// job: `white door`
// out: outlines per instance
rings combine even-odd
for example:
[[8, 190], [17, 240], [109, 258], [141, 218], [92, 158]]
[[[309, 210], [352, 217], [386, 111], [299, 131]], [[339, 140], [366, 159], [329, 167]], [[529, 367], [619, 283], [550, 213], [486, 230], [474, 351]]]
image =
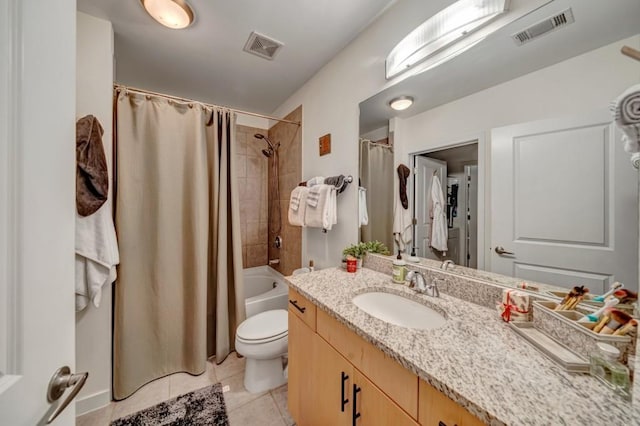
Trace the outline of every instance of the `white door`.
[[[73, 370], [75, 361], [74, 262], [75, 156], [75, 0], [0, 0], [0, 142], [0, 425], [30, 426], [43, 424], [69, 394], [70, 389], [52, 405], [47, 399], [47, 385], [57, 368], [68, 366]], [[75, 423], [75, 408], [73, 402], [52, 424], [69, 426]]]
[[414, 235], [415, 244], [418, 256], [433, 259], [439, 259], [438, 255], [430, 248], [431, 222], [429, 211], [430, 211], [430, 192], [432, 177], [436, 172], [443, 186], [443, 194], [447, 193], [446, 183], [447, 171], [447, 162], [417, 155], [414, 158], [414, 216], [415, 220]]
[[[575, 285], [585, 285], [595, 294], [601, 293], [612, 281], [623, 281], [628, 288], [638, 288], [638, 179], [607, 111], [599, 111], [578, 117], [534, 122], [500, 128], [492, 131], [491, 166], [492, 210], [491, 264], [494, 272], [569, 288]], [[498, 254], [499, 247], [514, 254]]]

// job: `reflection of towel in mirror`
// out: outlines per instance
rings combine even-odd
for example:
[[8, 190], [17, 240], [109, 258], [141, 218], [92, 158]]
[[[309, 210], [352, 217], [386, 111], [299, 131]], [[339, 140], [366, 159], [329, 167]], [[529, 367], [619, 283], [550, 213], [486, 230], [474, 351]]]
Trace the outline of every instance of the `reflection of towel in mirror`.
[[393, 224], [393, 234], [398, 250], [406, 251], [412, 239], [412, 221], [411, 212], [409, 209], [405, 209], [402, 203], [400, 196], [399, 195], [395, 197], [394, 217]]
[[634, 85], [621, 94], [612, 104], [611, 108], [616, 124], [624, 134], [623, 139], [625, 151], [632, 153], [640, 152], [640, 85]]
[[109, 204], [105, 204], [92, 215], [83, 217], [76, 213], [75, 262], [76, 292], [76, 312], [85, 309], [90, 300], [97, 308], [100, 303], [102, 292], [102, 286], [113, 282], [116, 277], [116, 265], [120, 262], [115, 229]]
[[288, 216], [289, 223], [294, 226], [305, 226], [304, 222], [306, 209], [307, 205], [306, 200], [309, 192], [309, 188], [301, 186], [298, 186], [292, 191], [290, 201]]
[[447, 242], [448, 236], [447, 221], [445, 211], [445, 201], [440, 180], [438, 176], [434, 175], [431, 182], [431, 221], [432, 219], [431, 228], [430, 246], [438, 251], [445, 252], [448, 250]]
[[359, 224], [360, 228], [362, 226], [368, 225], [368, 215], [366, 197], [366, 189], [362, 187], [358, 187], [358, 192]]

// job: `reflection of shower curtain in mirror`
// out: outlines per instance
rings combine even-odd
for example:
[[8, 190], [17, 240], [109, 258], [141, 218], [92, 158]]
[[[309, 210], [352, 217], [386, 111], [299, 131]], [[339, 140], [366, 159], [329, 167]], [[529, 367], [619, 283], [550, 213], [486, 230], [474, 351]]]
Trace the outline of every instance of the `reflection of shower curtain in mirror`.
[[360, 143], [360, 185], [367, 189], [368, 225], [361, 226], [361, 241], [370, 241], [377, 240], [382, 242], [388, 247], [393, 249], [393, 210], [394, 202], [393, 198], [394, 168], [393, 150], [390, 146], [363, 140]]

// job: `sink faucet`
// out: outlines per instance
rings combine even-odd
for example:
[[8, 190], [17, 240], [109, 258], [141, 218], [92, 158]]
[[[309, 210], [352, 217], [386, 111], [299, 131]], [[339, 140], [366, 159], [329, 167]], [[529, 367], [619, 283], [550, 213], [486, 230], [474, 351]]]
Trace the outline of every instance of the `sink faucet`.
[[448, 269], [449, 265], [455, 265], [455, 263], [451, 260], [444, 260], [441, 265], [441, 269], [446, 270]]
[[431, 284], [428, 284], [424, 276], [421, 272], [417, 271], [410, 271], [407, 275], [406, 279], [410, 282], [409, 287], [413, 289], [419, 293], [425, 294], [432, 297], [439, 297], [439, 291], [437, 285], [434, 280]]

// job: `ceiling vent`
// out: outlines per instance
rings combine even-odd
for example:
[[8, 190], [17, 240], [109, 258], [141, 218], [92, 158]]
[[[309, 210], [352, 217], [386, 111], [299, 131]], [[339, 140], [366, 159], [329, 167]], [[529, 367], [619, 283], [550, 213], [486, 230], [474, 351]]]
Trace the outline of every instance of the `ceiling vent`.
[[272, 60], [283, 45], [282, 43], [258, 33], [252, 31], [245, 45], [243, 50], [269, 60]]
[[512, 35], [513, 39], [518, 46], [520, 46], [533, 40], [543, 35], [568, 25], [574, 22], [574, 17], [571, 9], [570, 8], [558, 14], [537, 23], [524, 30]]

